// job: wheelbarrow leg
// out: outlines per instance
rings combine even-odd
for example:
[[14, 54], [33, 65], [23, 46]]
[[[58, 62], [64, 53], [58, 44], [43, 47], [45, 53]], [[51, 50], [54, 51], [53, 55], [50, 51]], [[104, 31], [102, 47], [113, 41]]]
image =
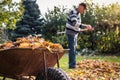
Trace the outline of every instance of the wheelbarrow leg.
[[5, 78], [4, 76], [2, 80], [5, 80]]
[[58, 53], [54, 53], [56, 54], [57, 66], [59, 68], [60, 68], [59, 59], [59, 54]]
[[47, 78], [47, 71], [46, 58], [46, 53], [44, 51], [43, 57], [44, 61], [43, 59], [44, 63], [44, 68], [45, 80], [49, 80]]

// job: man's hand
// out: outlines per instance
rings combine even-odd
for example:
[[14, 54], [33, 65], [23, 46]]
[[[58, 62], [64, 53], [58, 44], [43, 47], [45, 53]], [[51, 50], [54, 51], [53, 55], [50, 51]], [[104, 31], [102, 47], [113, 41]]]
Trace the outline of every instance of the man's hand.
[[89, 31], [93, 31], [95, 29], [90, 25], [86, 25], [86, 27], [88, 30]]
[[90, 25], [86, 25], [86, 28], [84, 29], [80, 29], [80, 32], [92, 31], [95, 29]]

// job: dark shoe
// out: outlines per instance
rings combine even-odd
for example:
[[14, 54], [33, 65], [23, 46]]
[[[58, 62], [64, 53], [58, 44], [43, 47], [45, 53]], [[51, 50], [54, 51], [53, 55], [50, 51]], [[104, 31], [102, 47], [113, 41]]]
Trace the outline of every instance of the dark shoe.
[[76, 65], [75, 67], [69, 67], [69, 69], [73, 69], [78, 68], [80, 67]]
[[69, 67], [69, 69], [75, 69], [77, 67]]

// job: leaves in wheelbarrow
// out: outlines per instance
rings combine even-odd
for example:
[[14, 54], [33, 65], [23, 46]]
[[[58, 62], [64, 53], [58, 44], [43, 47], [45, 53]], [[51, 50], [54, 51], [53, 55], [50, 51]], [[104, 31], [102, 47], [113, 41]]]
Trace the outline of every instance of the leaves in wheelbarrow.
[[98, 61], [94, 60], [84, 60], [78, 63], [77, 64], [78, 67], [75, 69], [74, 69], [69, 73], [68, 73], [72, 80], [119, 80], [120, 78], [120, 63], [114, 63], [105, 61], [97, 60]]
[[48, 50], [50, 52], [55, 51], [59, 51], [63, 50], [63, 49], [62, 45], [53, 43], [48, 41], [46, 41], [42, 38], [38, 38], [37, 36], [32, 37], [34, 36], [29, 36], [27, 37], [17, 38], [15, 42], [10, 42], [12, 41], [7, 42], [4, 44], [0, 45], [0, 49], [7, 49], [15, 47], [18, 48], [30, 48], [34, 49], [39, 48], [44, 48]]

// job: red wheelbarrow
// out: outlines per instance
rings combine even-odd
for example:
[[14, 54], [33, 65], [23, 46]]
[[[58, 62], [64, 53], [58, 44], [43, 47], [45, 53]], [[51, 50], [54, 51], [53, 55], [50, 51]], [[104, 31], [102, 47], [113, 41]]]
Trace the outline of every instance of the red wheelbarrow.
[[[47, 49], [41, 48], [34, 49], [28, 48], [12, 48], [10, 49], [0, 50], [0, 76], [1, 76], [5, 77], [2, 79], [5, 80], [6, 77], [15, 79], [20, 80], [24, 79], [23, 78], [23, 76], [35, 76], [35, 80], [70, 80], [66, 73], [61, 69], [59, 67], [59, 59], [65, 54], [67, 50], [57, 51], [53, 51], [53, 53], [50, 53]], [[58, 68], [54, 68], [54, 67], [56, 63]]]

